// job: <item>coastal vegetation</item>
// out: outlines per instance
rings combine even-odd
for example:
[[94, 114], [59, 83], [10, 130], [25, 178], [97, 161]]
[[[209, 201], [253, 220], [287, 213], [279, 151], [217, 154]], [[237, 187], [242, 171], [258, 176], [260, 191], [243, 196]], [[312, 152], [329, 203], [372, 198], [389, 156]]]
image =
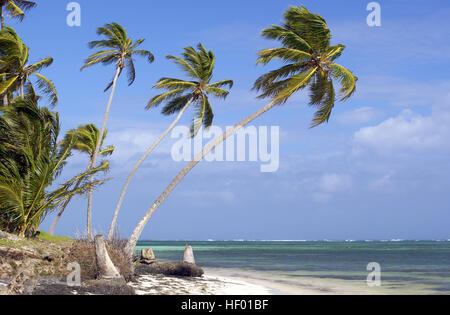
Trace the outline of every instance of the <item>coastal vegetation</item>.
[[81, 173], [58, 187], [54, 187], [55, 180], [60, 177], [76, 143], [76, 136], [71, 136], [64, 146], [58, 146], [58, 139], [60, 131], [59, 115], [45, 107], [40, 108], [31, 98], [24, 99], [20, 97], [0, 109], [0, 210], [0, 226], [2, 231], [16, 234], [20, 236], [33, 236], [37, 232], [42, 221], [48, 213], [55, 209], [66, 200], [74, 195], [83, 193], [92, 187], [104, 183], [101, 181], [87, 182], [88, 177], [100, 171], [105, 171], [108, 167], [108, 162]]
[[228, 87], [231, 89], [233, 85], [233, 80], [223, 80], [212, 84], [213, 72], [216, 60], [214, 53], [206, 50], [204, 46], [199, 43], [196, 50], [192, 47], [185, 48], [181, 58], [170, 55], [166, 58], [175, 62], [191, 81], [173, 78], [161, 78], [153, 88], [167, 90], [167, 91], [152, 98], [147, 105], [146, 109], [157, 107], [164, 102], [166, 103], [162, 110], [163, 115], [172, 115], [178, 113], [177, 117], [169, 127], [144, 154], [132, 170], [122, 190], [109, 231], [108, 239], [112, 240], [119, 212], [128, 187], [134, 175], [142, 164], [161, 142], [177, 124], [187, 109], [192, 105], [195, 107], [195, 114], [191, 128], [191, 137], [195, 137], [202, 126], [206, 129], [210, 128], [213, 123], [214, 115], [208, 94], [219, 98], [226, 99], [230, 92], [224, 88]]
[[[89, 161], [85, 172], [88, 172], [92, 167], [94, 155], [99, 135], [99, 129], [93, 124], [89, 124], [80, 126], [76, 129], [68, 131], [60, 144], [63, 147], [67, 147], [74, 137], [77, 140], [73, 146], [73, 150], [89, 155]], [[49, 235], [53, 235], [57, 224], [71, 200], [72, 196], [64, 202], [55, 218], [49, 231]], [[100, 156], [105, 157], [112, 155], [114, 151], [114, 146], [109, 146], [105, 148], [101, 147], [99, 154]], [[87, 218], [87, 226], [89, 230], [92, 226], [90, 222], [91, 217], [88, 213]], [[75, 185], [75, 189], [78, 189], [82, 183], [80, 179]], [[101, 144], [102, 145], [107, 135], [107, 131], [104, 132]], [[92, 235], [92, 230], [87, 233]]]
[[[144, 39], [139, 39], [133, 43], [132, 39], [127, 37], [127, 32], [122, 26], [116, 23], [111, 23], [97, 29], [97, 34], [106, 37], [106, 39], [92, 41], [88, 44], [91, 49], [98, 48], [105, 49], [92, 54], [85, 62], [81, 70], [101, 63], [105, 65], [115, 64], [116, 71], [113, 79], [106, 87], [105, 92], [111, 89], [110, 96], [107, 104], [103, 122], [92, 159], [91, 168], [96, 165], [104, 135], [106, 130], [106, 126], [115, 91], [118, 79], [124, 69], [126, 69], [128, 78], [128, 86], [132, 85], [135, 82], [136, 72], [133, 59], [134, 56], [141, 56], [146, 58], [149, 63], [154, 62], [154, 55], [149, 51], [136, 48], [144, 42]], [[92, 226], [92, 213], [93, 189], [89, 189], [88, 208], [88, 219], [87, 234], [89, 239], [93, 241]], [[91, 175], [91, 185], [94, 181], [94, 175]]]
[[275, 59], [283, 61], [286, 65], [270, 72], [257, 79], [254, 86], [255, 91], [261, 92], [259, 99], [270, 99], [270, 103], [254, 113], [228, 130], [205, 147], [201, 153], [197, 156], [184, 168], [180, 172], [149, 208], [136, 227], [129, 239], [127, 249], [130, 253], [134, 251], [135, 246], [145, 227], [153, 215], [164, 201], [181, 181], [198, 163], [221, 143], [260, 116], [279, 105], [285, 104], [291, 96], [300, 91], [309, 88], [310, 92], [310, 106], [316, 109], [312, 124], [313, 128], [329, 121], [337, 96], [334, 85], [336, 82], [340, 87], [340, 101], [344, 101], [354, 94], [356, 87], [357, 77], [349, 70], [334, 62], [342, 55], [345, 45], [331, 45], [331, 33], [325, 21], [320, 15], [312, 13], [303, 7], [292, 7], [284, 14], [284, 25], [280, 26], [275, 25], [262, 31], [262, 37], [279, 41], [283, 47], [263, 50], [258, 53], [257, 64], [265, 65]]
[[[116, 23], [105, 24], [97, 29], [97, 34], [103, 38], [88, 43], [89, 48], [98, 50], [85, 60], [81, 70], [100, 64], [115, 66], [113, 80], [107, 84], [104, 92], [110, 92], [101, 128], [93, 124], [84, 123], [62, 135], [60, 128], [60, 115], [54, 109], [59, 100], [55, 84], [40, 72], [53, 64], [53, 58], [47, 57], [33, 64], [29, 63], [29, 49], [13, 28], [4, 25], [3, 11], [8, 11], [12, 17], [24, 18], [24, 10], [32, 8], [36, 3], [22, 0], [8, 1], [0, 0], [2, 27], [0, 36], [0, 177], [0, 246], [12, 246], [10, 242], [34, 241], [68, 245], [57, 252], [67, 251], [67, 257], [58, 261], [65, 262], [68, 257], [80, 262], [88, 281], [100, 276], [110, 267], [126, 279], [132, 278], [134, 249], [145, 227], [160, 206], [192, 169], [225, 140], [262, 115], [286, 103], [297, 93], [307, 90], [309, 94], [309, 105], [315, 111], [310, 127], [315, 128], [330, 121], [336, 102], [348, 100], [355, 92], [358, 79], [351, 71], [336, 62], [345, 50], [345, 45], [332, 43], [331, 33], [324, 18], [302, 7], [291, 7], [285, 12], [283, 25], [274, 25], [262, 31], [262, 37], [278, 42], [279, 47], [261, 50], [257, 55], [256, 65], [267, 65], [276, 60], [283, 62], [283, 67], [272, 70], [256, 79], [253, 89], [259, 93], [259, 99], [268, 99], [268, 104], [235, 125], [205, 147], [172, 181], [144, 214], [127, 241], [121, 241], [114, 238], [118, 217], [128, 186], [142, 164], [178, 123], [189, 107], [194, 107], [190, 136], [195, 137], [201, 128], [209, 128], [213, 123], [214, 115], [211, 97], [226, 99], [234, 83], [231, 79], [214, 80], [216, 56], [202, 45], [185, 48], [180, 58], [168, 54], [167, 59], [174, 62], [182, 71], [186, 78], [161, 78], [153, 87], [164, 92], [153, 97], [143, 109], [153, 109], [163, 104], [162, 115], [177, 115], [166, 130], [148, 149], [133, 168], [122, 190], [115, 210], [110, 209], [113, 216], [106, 243], [101, 235], [95, 237], [92, 227], [93, 190], [107, 181], [99, 175], [109, 171], [110, 163], [105, 160], [98, 163], [99, 157], [107, 157], [114, 153], [114, 146], [103, 146], [107, 135], [107, 123], [119, 78], [126, 70], [128, 85], [132, 85], [136, 78], [134, 57], [143, 57], [150, 64], [156, 60], [152, 52], [139, 48], [145, 39], [132, 40], [124, 27]], [[83, 195], [88, 197], [86, 217], [86, 240], [76, 240], [54, 237], [55, 228], [74, 196]], [[67, 178], [67, 166], [75, 152], [85, 154], [89, 159], [76, 176]], [[41, 222], [54, 211], [56, 215], [48, 235], [40, 232]], [[101, 261], [106, 262], [104, 267], [98, 266]]]

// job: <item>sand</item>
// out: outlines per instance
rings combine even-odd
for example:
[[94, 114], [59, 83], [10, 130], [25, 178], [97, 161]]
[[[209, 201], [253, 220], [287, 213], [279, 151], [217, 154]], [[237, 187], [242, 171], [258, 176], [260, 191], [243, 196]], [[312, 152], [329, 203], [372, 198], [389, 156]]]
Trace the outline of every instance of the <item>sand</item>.
[[137, 281], [129, 284], [134, 287], [138, 295], [243, 295], [247, 296], [256, 295], [270, 295], [274, 294], [271, 289], [262, 285], [250, 282], [243, 279], [231, 277], [225, 277], [209, 273], [201, 278], [189, 278], [171, 277], [159, 275], [155, 276], [151, 275], [143, 276], [139, 277]]

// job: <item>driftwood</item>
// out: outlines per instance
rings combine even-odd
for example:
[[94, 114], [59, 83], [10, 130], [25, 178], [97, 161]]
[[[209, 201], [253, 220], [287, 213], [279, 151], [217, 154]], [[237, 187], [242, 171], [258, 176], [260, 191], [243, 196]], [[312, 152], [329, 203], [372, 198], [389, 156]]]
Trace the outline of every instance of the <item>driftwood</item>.
[[107, 280], [122, 279], [120, 273], [113, 263], [107, 251], [103, 235], [99, 235], [95, 237], [95, 249], [96, 261], [98, 269], [99, 275], [98, 273], [98, 278]]
[[150, 265], [143, 265], [135, 267], [135, 273], [137, 276], [146, 275], [163, 275], [167, 276], [190, 277], [201, 277], [205, 272], [199, 267], [193, 264], [188, 263], [172, 262], [167, 263], [157, 263]]

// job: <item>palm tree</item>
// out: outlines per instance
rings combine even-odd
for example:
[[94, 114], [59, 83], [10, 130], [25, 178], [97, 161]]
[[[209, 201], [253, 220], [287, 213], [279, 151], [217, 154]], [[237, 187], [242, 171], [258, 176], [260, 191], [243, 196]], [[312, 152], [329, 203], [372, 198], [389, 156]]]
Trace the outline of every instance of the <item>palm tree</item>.
[[[105, 65], [109, 65], [115, 62], [116, 70], [114, 78], [106, 87], [105, 92], [112, 88], [104, 117], [102, 126], [92, 161], [92, 166], [96, 165], [102, 141], [104, 135], [109, 114], [116, 87], [117, 80], [125, 67], [127, 69], [128, 79], [128, 84], [131, 85], [135, 82], [135, 68], [133, 58], [136, 55], [146, 57], [148, 62], [151, 63], [154, 61], [154, 55], [148, 50], [135, 49], [144, 42], [144, 39], [140, 39], [133, 43], [132, 39], [127, 37], [127, 32], [122, 26], [116, 23], [111, 23], [97, 29], [97, 34], [105, 36], [105, 40], [92, 41], [88, 44], [90, 48], [102, 48], [106, 49], [95, 53], [85, 60], [85, 63], [81, 70], [94, 65], [101, 63]], [[91, 189], [88, 205], [88, 213], [92, 213], [92, 198], [93, 192]], [[93, 239], [93, 235], [88, 235], [89, 239]], [[90, 179], [93, 181], [93, 177]]]
[[[36, 6], [36, 2], [21, 0], [0, 0], [0, 9], [1, 29], [3, 30], [5, 26], [4, 15], [5, 9], [9, 13], [12, 18], [18, 18], [21, 22], [25, 15], [23, 10], [27, 10], [32, 8]], [[5, 93], [3, 96], [3, 105], [8, 104], [8, 95]], [[6, 81], [6, 76], [3, 76], [2, 81]]]
[[[73, 136], [77, 139], [73, 147], [73, 150], [89, 155], [89, 162], [86, 171], [87, 172], [91, 169], [93, 157], [99, 134], [98, 128], [93, 124], [89, 124], [80, 126], [76, 129], [71, 130], [67, 132], [65, 138], [58, 144], [62, 147], [67, 147], [71, 143]], [[54, 221], [48, 233], [53, 236], [56, 225], [73, 197], [69, 197], [63, 204]], [[100, 149], [99, 155], [104, 157], [109, 156], [114, 152], [114, 147], [112, 146]], [[89, 213], [87, 217], [87, 229], [88, 233], [92, 234], [92, 219]], [[77, 189], [82, 183], [82, 181], [78, 181], [74, 188]], [[102, 142], [102, 146], [107, 134], [106, 130]]]
[[108, 238], [112, 240], [118, 215], [128, 187], [134, 175], [142, 164], [153, 151], [178, 123], [182, 116], [192, 103], [195, 109], [195, 114], [191, 129], [191, 136], [194, 137], [198, 132], [202, 125], [207, 129], [212, 125], [214, 116], [213, 111], [208, 97], [209, 93], [210, 95], [224, 99], [229, 95], [229, 91], [223, 88], [227, 86], [232, 89], [233, 84], [233, 80], [227, 80], [211, 83], [216, 59], [212, 51], [207, 51], [202, 44], [198, 44], [197, 51], [191, 47], [184, 48], [183, 59], [169, 55], [166, 58], [174, 61], [191, 80], [187, 81], [182, 79], [168, 78], [161, 78], [153, 88], [168, 90], [162, 94], [158, 95], [150, 100], [146, 108], [148, 109], [159, 106], [162, 102], [167, 102], [162, 111], [163, 115], [172, 115], [178, 113], [178, 115], [174, 121], [169, 127], [155, 142], [145, 153], [132, 170], [122, 190], [113, 218], [109, 231]]
[[140, 236], [146, 225], [161, 204], [187, 174], [208, 154], [223, 141], [254, 120], [271, 109], [288, 101], [293, 94], [309, 86], [311, 93], [309, 104], [317, 108], [312, 124], [315, 127], [328, 121], [335, 103], [334, 81], [341, 86], [341, 102], [347, 99], [355, 92], [357, 79], [350, 71], [334, 62], [342, 53], [345, 47], [342, 45], [330, 46], [331, 34], [325, 21], [320, 15], [312, 13], [303, 7], [290, 7], [284, 16], [284, 26], [278, 26], [274, 25], [261, 33], [265, 38], [278, 40], [282, 43], [282, 47], [260, 51], [257, 63], [266, 64], [274, 59], [280, 59], [288, 64], [261, 77], [255, 82], [255, 89], [262, 92], [260, 98], [271, 97], [271, 102], [267, 105], [237, 124], [204, 148], [202, 152], [179, 173], [148, 210], [134, 230], [127, 244], [127, 249], [130, 254], [134, 253], [134, 248]]
[[[45, 216], [74, 195], [83, 193], [92, 187], [103, 183], [104, 181], [89, 182], [89, 177], [97, 172], [108, 169], [108, 163], [104, 163], [99, 167], [80, 174], [65, 183], [58, 188], [52, 188], [57, 178], [59, 178], [77, 140], [75, 136], [71, 136], [66, 146], [62, 147], [58, 146], [57, 140], [59, 133], [59, 115], [44, 108], [39, 108], [36, 103], [18, 98], [8, 106], [0, 108], [0, 117], [0, 229], [5, 231], [23, 236], [31, 236], [36, 232]], [[76, 189], [74, 184], [81, 181]]]
[[0, 76], [6, 77], [6, 80], [0, 83], [0, 94], [6, 94], [12, 90], [19, 90], [19, 94], [22, 98], [25, 97], [25, 88], [27, 83], [31, 82], [29, 79], [33, 74], [36, 78], [36, 83], [38, 88], [49, 98], [51, 105], [55, 105], [58, 101], [58, 96], [54, 84], [47, 78], [39, 73], [43, 69], [50, 66], [53, 62], [53, 57], [45, 58], [33, 64], [28, 64], [29, 56], [29, 48], [23, 42], [14, 30], [9, 27], [5, 27], [0, 33], [0, 49], [1, 53], [0, 60]]
[[9, 13], [11, 17], [20, 19], [21, 21], [24, 17], [24, 10], [27, 10], [33, 8], [37, 5], [35, 2], [22, 0], [0, 0], [0, 12], [1, 26], [2, 30], [5, 26], [4, 15], [5, 10]]

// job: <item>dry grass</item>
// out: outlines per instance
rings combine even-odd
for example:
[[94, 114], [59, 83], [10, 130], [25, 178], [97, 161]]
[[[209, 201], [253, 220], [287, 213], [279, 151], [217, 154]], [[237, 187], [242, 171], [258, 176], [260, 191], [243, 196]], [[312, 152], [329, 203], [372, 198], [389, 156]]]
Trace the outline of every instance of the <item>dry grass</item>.
[[[77, 262], [81, 268], [81, 277], [82, 281], [93, 280], [98, 278], [98, 270], [95, 255], [95, 248], [94, 243], [86, 240], [80, 240], [73, 243], [68, 256], [68, 263], [73, 262]], [[133, 265], [127, 258], [124, 249], [126, 242], [124, 241], [115, 240], [106, 244], [107, 250], [110, 257], [115, 266], [119, 269], [120, 273], [125, 279], [127, 282], [133, 280], [134, 276], [134, 270]]]

